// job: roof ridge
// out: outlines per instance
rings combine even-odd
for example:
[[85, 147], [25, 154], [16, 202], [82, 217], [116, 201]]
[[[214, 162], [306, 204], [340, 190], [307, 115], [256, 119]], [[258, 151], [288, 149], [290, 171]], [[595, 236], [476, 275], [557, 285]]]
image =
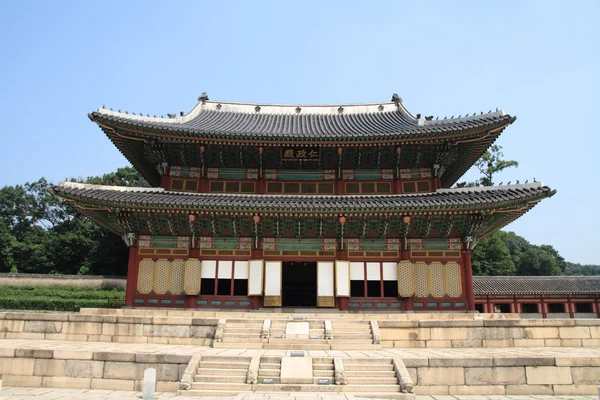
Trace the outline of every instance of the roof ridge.
[[475, 191], [473, 192], [489, 191], [511, 189], [531, 189], [544, 187], [543, 182], [530, 182], [532, 183], [515, 184], [509, 185], [487, 186], [471, 187], [451, 188], [447, 188], [437, 189], [436, 192], [446, 193], [447, 192], [464, 192]]
[[103, 185], [91, 184], [76, 182], [65, 181], [61, 181], [59, 184], [60, 187], [73, 189], [106, 190], [118, 191], [127, 192], [165, 192], [164, 188], [146, 187], [131, 187], [111, 185]]

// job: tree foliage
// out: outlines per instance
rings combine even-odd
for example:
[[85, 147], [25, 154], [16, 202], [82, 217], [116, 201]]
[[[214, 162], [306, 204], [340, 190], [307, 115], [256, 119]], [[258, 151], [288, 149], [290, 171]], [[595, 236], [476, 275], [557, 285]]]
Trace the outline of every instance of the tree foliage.
[[475, 184], [481, 186], [491, 186], [495, 184], [493, 180], [495, 175], [507, 168], [518, 167], [519, 163], [514, 160], [504, 160], [503, 158], [502, 147], [498, 145], [492, 145], [479, 159], [475, 164], [475, 165], [480, 172], [482, 176]]
[[[15, 271], [33, 273], [75, 274], [80, 273], [115, 275], [126, 275], [128, 249], [120, 237], [104, 229], [77, 212], [65, 202], [52, 196], [48, 191], [51, 185], [43, 178], [35, 182], [12, 186], [6, 186], [0, 189], [0, 271], [5, 272]], [[89, 177], [83, 182], [106, 185], [131, 186], [149, 186], [136, 170], [130, 167], [126, 167], [100, 177]]]

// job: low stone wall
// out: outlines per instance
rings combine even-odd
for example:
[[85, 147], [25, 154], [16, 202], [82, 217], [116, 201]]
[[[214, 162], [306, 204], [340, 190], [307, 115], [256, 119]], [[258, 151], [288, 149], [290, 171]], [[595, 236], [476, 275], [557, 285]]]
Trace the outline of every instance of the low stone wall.
[[199, 345], [206, 346], [212, 343], [218, 319], [210, 318], [158, 317], [95, 315], [82, 315], [74, 313], [35, 313], [5, 312], [0, 314], [0, 338], [15, 339], [57, 340], [78, 341], [115, 342]]
[[526, 395], [532, 394], [541, 395], [597, 395], [597, 387], [600, 383], [600, 358], [596, 357], [543, 356], [533, 357], [516, 354], [509, 357], [476, 357], [454, 358], [435, 357], [416, 359], [403, 359], [409, 373], [414, 383], [414, 390], [417, 395]]
[[120, 288], [125, 290], [126, 286], [126, 277], [94, 275], [50, 275], [46, 274], [0, 273], [0, 286], [54, 286], [58, 285], [84, 287], [101, 288], [105, 289]]
[[73, 350], [12, 349], [2, 348], [0, 352], [0, 371], [4, 386], [35, 387], [47, 387], [141, 391], [143, 384], [143, 376], [145, 368], [156, 368], [157, 384], [156, 390], [160, 392], [176, 392], [179, 388], [179, 382], [191, 358], [191, 355], [171, 355], [167, 354], [127, 353]]
[[413, 348], [436, 347], [443, 348], [460, 347], [600, 347], [600, 320], [582, 319], [556, 320], [497, 320], [481, 319], [479, 320], [452, 320], [394, 321], [386, 320], [378, 321], [382, 345], [386, 348]]

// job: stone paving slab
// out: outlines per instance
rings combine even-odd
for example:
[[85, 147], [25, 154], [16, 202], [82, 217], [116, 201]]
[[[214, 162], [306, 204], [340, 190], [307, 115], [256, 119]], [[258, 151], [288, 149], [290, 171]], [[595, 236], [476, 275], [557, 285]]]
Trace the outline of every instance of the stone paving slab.
[[[230, 356], [286, 356], [286, 350], [255, 349], [230, 349], [214, 348], [203, 346], [140, 343], [87, 342], [47, 340], [6, 339], [1, 339], [0, 344], [0, 353], [3, 357], [14, 356], [13, 351], [25, 349], [38, 350], [53, 350], [55, 359], [57, 354], [62, 354], [66, 358], [76, 358], [75, 352], [80, 356], [91, 353], [107, 352], [120, 353], [136, 353], [165, 354], [181, 356], [190, 356], [196, 354]], [[432, 348], [396, 349], [352, 350], [306, 350], [309, 357], [378, 357], [383, 358], [400, 357], [404, 360], [410, 359], [419, 360], [445, 358], [465, 359], [474, 358], [532, 358], [553, 357], [560, 358], [567, 366], [576, 358], [600, 358], [600, 348], [560, 347], [500, 347], [498, 348]]]
[[[82, 389], [27, 388], [6, 387], [0, 393], [0, 400], [8, 399], [13, 400], [66, 400], [141, 400], [142, 392]], [[185, 397], [186, 400], [202, 399], [207, 400], [327, 400], [372, 400], [369, 398], [365, 398], [344, 393], [281, 393], [271, 392], [265, 393], [240, 394], [234, 397]], [[444, 396], [417, 396], [417, 400], [598, 400], [598, 396], [580, 396], [572, 395], [566, 396], [532, 395], [528, 396], [480, 395], [458, 395], [452, 396], [446, 395]], [[157, 393], [156, 400], [172, 400], [178, 395], [174, 393]]]

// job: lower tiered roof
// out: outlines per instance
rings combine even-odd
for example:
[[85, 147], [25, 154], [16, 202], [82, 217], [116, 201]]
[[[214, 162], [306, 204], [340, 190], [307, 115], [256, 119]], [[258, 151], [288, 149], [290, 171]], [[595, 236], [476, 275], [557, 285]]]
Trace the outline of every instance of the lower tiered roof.
[[[491, 187], [440, 189], [433, 193], [415, 194], [359, 196], [345, 195], [332, 196], [308, 195], [301, 196], [281, 195], [188, 193], [167, 191], [161, 188], [132, 188], [103, 186], [64, 182], [51, 189], [55, 195], [71, 203], [82, 212], [104, 226], [119, 234], [142, 229], [148, 225], [140, 221], [154, 214], [163, 214], [162, 225], [156, 228], [168, 227], [171, 234], [181, 234], [188, 224], [188, 215], [193, 214], [197, 216], [199, 225], [208, 218], [235, 219], [239, 220], [240, 233], [244, 231], [243, 224], [252, 221], [251, 216], [259, 215], [265, 220], [276, 218], [286, 218], [310, 220], [327, 219], [337, 221], [337, 217], [346, 217], [348, 222], [346, 232], [349, 237], [356, 234], [353, 228], [364, 231], [363, 221], [384, 221], [388, 224], [383, 232], [378, 228], [373, 228], [377, 237], [411, 236], [407, 224], [411, 225], [416, 237], [434, 235], [437, 229], [438, 238], [455, 234], [482, 237], [513, 221], [543, 199], [554, 195], [555, 191], [539, 182], [527, 184]], [[408, 223], [404, 216], [411, 216]], [[338, 233], [330, 232], [335, 238]], [[178, 230], [172, 226], [182, 226]], [[256, 229], [247, 229], [252, 233]]]

